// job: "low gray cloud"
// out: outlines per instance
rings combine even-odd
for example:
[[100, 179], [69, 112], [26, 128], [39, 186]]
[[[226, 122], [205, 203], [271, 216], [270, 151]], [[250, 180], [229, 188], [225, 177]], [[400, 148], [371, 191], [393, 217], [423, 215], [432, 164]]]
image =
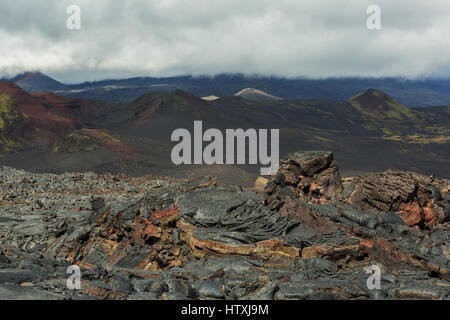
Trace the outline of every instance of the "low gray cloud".
[[[0, 76], [6, 76], [29, 70], [40, 70], [66, 82], [128, 76], [165, 76], [181, 74], [253, 73], [293, 77], [300, 76], [315, 78], [349, 76], [398, 76], [412, 78], [425, 76], [446, 77], [450, 76], [450, 4], [439, 0], [370, 0], [191, 0], [108, 1], [104, 0], [16, 0], [0, 2]], [[366, 7], [376, 3], [381, 9], [382, 30], [371, 31], [366, 28]], [[68, 5], [80, 5], [82, 30], [67, 30], [66, 25]]]

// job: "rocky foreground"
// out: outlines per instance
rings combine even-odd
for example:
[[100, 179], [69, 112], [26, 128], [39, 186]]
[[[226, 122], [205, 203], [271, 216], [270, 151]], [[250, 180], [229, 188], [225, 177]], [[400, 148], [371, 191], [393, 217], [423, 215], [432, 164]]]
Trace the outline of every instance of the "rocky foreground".
[[[133, 178], [121, 175], [73, 174], [34, 174], [6, 167], [0, 168], [0, 299], [316, 299], [450, 299], [450, 209], [449, 180], [425, 177], [410, 172], [392, 171], [342, 179], [332, 152], [298, 152], [283, 160], [278, 173], [269, 179], [259, 178], [252, 189], [224, 185], [211, 176], [189, 181], [151, 177]], [[75, 264], [81, 268], [81, 288], [73, 291], [67, 287], [67, 267]], [[375, 264], [381, 271], [380, 289], [368, 289], [367, 280], [371, 274], [366, 271]]]

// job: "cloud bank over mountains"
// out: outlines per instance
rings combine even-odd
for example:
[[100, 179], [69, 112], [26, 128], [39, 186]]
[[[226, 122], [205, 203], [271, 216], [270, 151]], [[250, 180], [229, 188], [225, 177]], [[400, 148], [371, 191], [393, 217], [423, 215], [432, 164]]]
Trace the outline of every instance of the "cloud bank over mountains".
[[[238, 73], [272, 75], [292, 77], [301, 76], [315, 78], [353, 76], [384, 77], [395, 76], [411, 78], [422, 77], [448, 77], [450, 73], [450, 3], [437, 0], [376, 0], [283, 0], [279, 1], [265, 0], [198, 0], [190, 1], [176, 0], [128, 1], [86, 0], [15, 0], [15, 2], [0, 2], [0, 77], [13, 75], [26, 70], [40, 70], [66, 82], [130, 76], [166, 76], [183, 74], [210, 75], [221, 73]], [[374, 3], [381, 8], [381, 30], [368, 30], [366, 8]], [[71, 4], [81, 7], [81, 30], [66, 29], [67, 9]]]

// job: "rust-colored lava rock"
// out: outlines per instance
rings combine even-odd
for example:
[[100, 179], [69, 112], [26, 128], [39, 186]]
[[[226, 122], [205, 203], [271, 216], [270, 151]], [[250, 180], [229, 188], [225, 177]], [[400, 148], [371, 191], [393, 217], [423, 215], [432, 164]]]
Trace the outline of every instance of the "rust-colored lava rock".
[[270, 181], [266, 186], [265, 191], [270, 194], [275, 194], [280, 187], [286, 187], [294, 193], [299, 198], [316, 203], [325, 203], [336, 200], [342, 192], [342, 188], [341, 177], [339, 173], [337, 163], [332, 152], [322, 151], [304, 151], [294, 153], [281, 160], [280, 168], [278, 172]]
[[365, 175], [356, 180], [356, 188], [348, 200], [348, 202], [352, 207], [363, 210], [370, 210], [376, 212], [392, 211], [397, 213], [409, 226], [416, 226], [421, 229], [425, 228], [432, 229], [445, 220], [445, 205], [441, 201], [442, 197], [440, 191], [435, 187], [446, 183], [434, 181], [433, 185], [429, 179], [416, 175], [411, 172], [406, 172], [389, 170], [381, 173], [371, 174]]

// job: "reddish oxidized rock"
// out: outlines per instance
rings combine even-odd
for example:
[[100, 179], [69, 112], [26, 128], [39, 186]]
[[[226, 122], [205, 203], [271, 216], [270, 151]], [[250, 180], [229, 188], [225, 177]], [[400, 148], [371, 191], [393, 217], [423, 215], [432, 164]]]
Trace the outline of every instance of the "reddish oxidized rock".
[[359, 178], [356, 183], [356, 188], [347, 201], [352, 207], [362, 210], [370, 210], [374, 212], [387, 211], [397, 212], [402, 219], [410, 226], [432, 229], [438, 223], [443, 221], [444, 217], [443, 209], [435, 204], [435, 200], [432, 195], [431, 185], [423, 178], [410, 172], [389, 170], [381, 173], [368, 174]]
[[281, 160], [280, 168], [276, 175], [271, 178], [266, 187], [266, 193], [271, 194], [276, 192], [277, 187], [288, 187], [299, 198], [306, 200], [313, 203], [325, 203], [339, 199], [342, 192], [342, 185], [337, 163], [332, 152], [322, 151], [306, 151], [304, 152], [298, 152], [288, 155], [286, 159]]

